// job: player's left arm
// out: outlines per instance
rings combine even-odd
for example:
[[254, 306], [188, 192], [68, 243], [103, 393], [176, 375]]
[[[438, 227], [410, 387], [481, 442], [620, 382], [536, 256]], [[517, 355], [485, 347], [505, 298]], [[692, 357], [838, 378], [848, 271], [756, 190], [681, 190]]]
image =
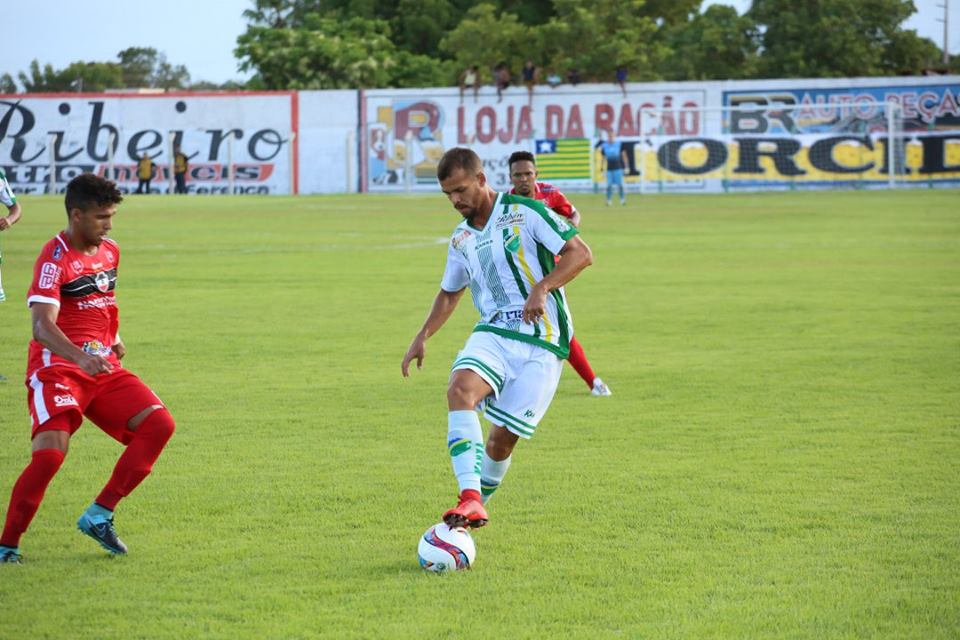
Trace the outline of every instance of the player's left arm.
[[546, 299], [550, 292], [563, 286], [572, 280], [581, 271], [593, 263], [592, 251], [579, 235], [575, 235], [567, 240], [559, 252], [560, 259], [553, 271], [533, 286], [523, 308], [522, 316], [523, 322], [532, 323], [538, 321], [546, 312]]

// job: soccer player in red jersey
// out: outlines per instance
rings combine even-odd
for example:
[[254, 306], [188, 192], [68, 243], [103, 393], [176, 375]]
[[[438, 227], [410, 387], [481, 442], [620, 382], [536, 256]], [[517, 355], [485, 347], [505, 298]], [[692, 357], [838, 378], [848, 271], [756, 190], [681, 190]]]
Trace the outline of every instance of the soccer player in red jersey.
[[47, 487], [65, 459], [71, 435], [80, 427], [84, 416], [126, 447], [104, 488], [78, 520], [77, 527], [114, 555], [128, 552], [113, 526], [113, 512], [118, 502], [132, 492], [148, 474], [175, 429], [173, 418], [158, 397], [136, 376], [119, 363], [127, 351], [118, 333], [118, 312], [114, 294], [120, 253], [118, 245], [107, 236], [122, 196], [115, 183], [87, 173], [72, 179], [66, 189], [67, 228], [44, 246], [37, 260], [27, 301], [31, 311], [33, 338], [29, 346], [26, 382], [28, 405], [32, 420], [32, 459], [14, 485], [0, 542], [0, 562], [20, 563], [19, 541], [36, 513]]
[[[542, 201], [554, 212], [569, 219], [572, 225], [579, 228], [580, 214], [559, 189], [547, 183], [537, 182], [537, 170], [533, 154], [526, 151], [516, 151], [509, 157], [508, 166], [513, 187], [510, 193]], [[612, 396], [610, 388], [595, 374], [580, 343], [575, 336], [570, 339], [570, 352], [568, 361], [586, 383], [594, 396]]]

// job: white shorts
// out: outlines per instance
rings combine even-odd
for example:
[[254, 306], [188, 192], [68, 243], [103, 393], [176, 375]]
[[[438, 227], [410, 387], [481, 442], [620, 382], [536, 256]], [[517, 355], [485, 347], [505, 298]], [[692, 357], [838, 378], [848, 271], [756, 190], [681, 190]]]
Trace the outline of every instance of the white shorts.
[[490, 332], [473, 332], [458, 355], [451, 370], [469, 369], [481, 376], [494, 390], [493, 395], [486, 398], [478, 408], [492, 424], [504, 427], [521, 438], [531, 438], [539, 422], [548, 409], [557, 388], [563, 368], [563, 361], [554, 354], [540, 346], [503, 337]]

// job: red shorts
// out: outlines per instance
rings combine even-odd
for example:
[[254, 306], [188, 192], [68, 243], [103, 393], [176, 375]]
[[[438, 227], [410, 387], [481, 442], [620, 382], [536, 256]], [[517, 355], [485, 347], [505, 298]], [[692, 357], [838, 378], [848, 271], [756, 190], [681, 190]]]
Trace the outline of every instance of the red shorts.
[[[113, 373], [90, 376], [77, 367], [67, 366], [48, 366], [40, 369], [27, 379], [28, 403], [33, 425], [32, 432], [33, 436], [44, 430], [44, 425], [51, 417], [70, 411], [69, 430], [71, 434], [79, 428], [84, 415], [110, 436], [124, 444], [128, 443], [134, 433], [127, 429], [128, 420], [151, 405], [163, 405], [162, 400], [134, 374], [125, 369], [115, 368]], [[63, 421], [56, 421], [59, 425], [50, 428], [64, 430]]]

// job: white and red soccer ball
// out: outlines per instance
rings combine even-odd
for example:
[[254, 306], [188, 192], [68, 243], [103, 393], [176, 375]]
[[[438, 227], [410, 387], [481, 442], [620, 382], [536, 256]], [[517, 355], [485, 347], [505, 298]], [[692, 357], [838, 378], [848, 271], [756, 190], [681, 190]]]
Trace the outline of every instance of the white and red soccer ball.
[[430, 527], [421, 537], [418, 547], [418, 556], [421, 567], [428, 571], [435, 572], [443, 572], [465, 570], [471, 568], [476, 556], [476, 550], [474, 542], [468, 531], [463, 528], [451, 528], [442, 522]]

